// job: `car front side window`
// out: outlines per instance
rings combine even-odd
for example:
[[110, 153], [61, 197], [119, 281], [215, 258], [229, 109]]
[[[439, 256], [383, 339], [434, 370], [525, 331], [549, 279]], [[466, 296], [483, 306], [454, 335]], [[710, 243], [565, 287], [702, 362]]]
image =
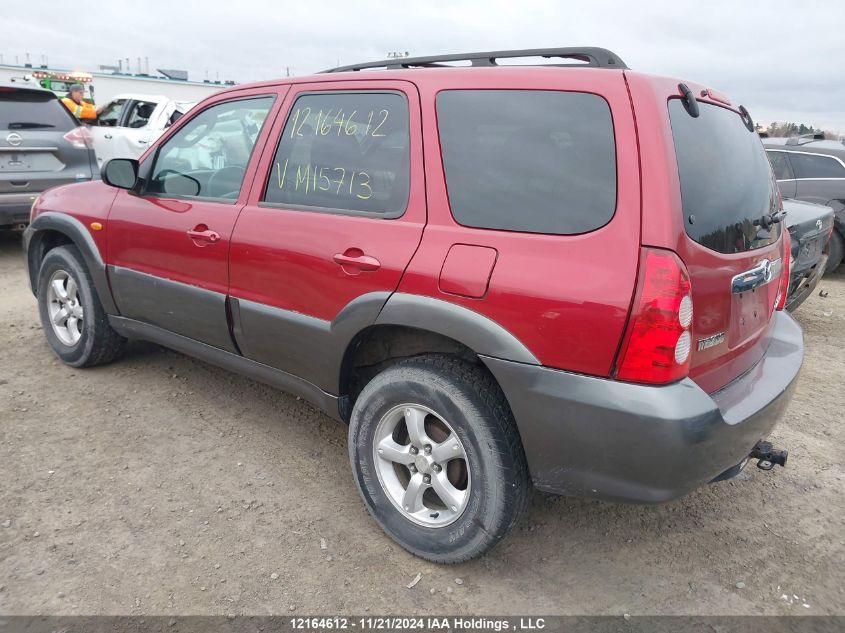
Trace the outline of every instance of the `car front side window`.
[[190, 197], [235, 200], [239, 195], [253, 147], [275, 98], [267, 96], [226, 102], [214, 105], [197, 114], [163, 144], [157, 154], [147, 188], [147, 193], [167, 196]]
[[117, 99], [106, 104], [98, 113], [98, 125], [106, 127], [114, 127], [119, 124], [124, 105], [126, 103], [126, 99]]

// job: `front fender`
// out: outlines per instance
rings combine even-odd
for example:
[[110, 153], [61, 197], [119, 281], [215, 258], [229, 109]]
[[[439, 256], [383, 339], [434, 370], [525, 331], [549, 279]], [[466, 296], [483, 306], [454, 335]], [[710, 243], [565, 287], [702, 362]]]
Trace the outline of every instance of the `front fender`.
[[23, 241], [24, 255], [30, 286], [34, 295], [37, 291], [38, 272], [49, 243], [45, 238], [52, 232], [60, 233], [70, 240], [80, 252], [93, 281], [100, 301], [107, 314], [119, 315], [109, 286], [104, 262], [98, 247], [88, 230], [79, 220], [66, 214], [51, 212], [43, 212], [34, 219], [24, 232]]

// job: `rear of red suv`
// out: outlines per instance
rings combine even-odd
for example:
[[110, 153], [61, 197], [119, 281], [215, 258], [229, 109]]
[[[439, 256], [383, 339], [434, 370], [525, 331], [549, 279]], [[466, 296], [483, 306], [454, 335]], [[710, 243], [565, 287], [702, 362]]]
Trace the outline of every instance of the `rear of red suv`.
[[[735, 476], [753, 456], [764, 469], [785, 461], [786, 454], [763, 442], [786, 407], [804, 356], [801, 328], [784, 311], [790, 251], [778, 194], [762, 147], [747, 111], [703, 86], [624, 71], [636, 128], [641, 195], [639, 254], [630, 271], [618, 267], [607, 272], [623, 278], [633, 272], [635, 279], [622, 337], [609, 343], [618, 348], [608, 374], [578, 371], [564, 365], [538, 367], [489, 358], [484, 360], [504, 389], [515, 416], [535, 484], [546, 491], [642, 502], [660, 502], [675, 498], [707, 482]], [[607, 262], [618, 261], [624, 244], [594, 238]], [[556, 264], [559, 270], [578, 270], [581, 264], [563, 248]], [[608, 305], [582, 303], [584, 318], [602, 319]], [[619, 136], [619, 118], [615, 118], [618, 154], [625, 140]], [[602, 289], [603, 278], [592, 273], [597, 288]], [[550, 352], [535, 348], [538, 357]], [[547, 275], [562, 274], [549, 267]]]

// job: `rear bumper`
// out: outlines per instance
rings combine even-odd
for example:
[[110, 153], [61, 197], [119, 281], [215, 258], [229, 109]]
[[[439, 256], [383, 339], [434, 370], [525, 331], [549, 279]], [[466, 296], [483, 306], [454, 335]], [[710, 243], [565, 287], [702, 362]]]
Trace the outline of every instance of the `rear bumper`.
[[0, 226], [23, 223], [28, 223], [31, 206], [36, 198], [40, 194], [37, 192], [27, 192], [25, 193], [0, 193]]
[[758, 441], [766, 437], [784, 411], [792, 395], [803, 358], [803, 334], [797, 323], [786, 313], [777, 312], [768, 353], [753, 368], [716, 393], [708, 395], [689, 378], [671, 385], [656, 387], [631, 384], [485, 357], [484, 361], [502, 386], [516, 419], [534, 483], [539, 488], [552, 493], [648, 503], [664, 502], [679, 497], [714, 479], [744, 460]]
[[786, 309], [791, 311], [796, 308], [811, 295], [824, 273], [827, 263], [828, 257], [828, 253], [823, 253], [815, 265], [799, 270], [792, 269], [790, 280], [790, 288], [786, 304]]

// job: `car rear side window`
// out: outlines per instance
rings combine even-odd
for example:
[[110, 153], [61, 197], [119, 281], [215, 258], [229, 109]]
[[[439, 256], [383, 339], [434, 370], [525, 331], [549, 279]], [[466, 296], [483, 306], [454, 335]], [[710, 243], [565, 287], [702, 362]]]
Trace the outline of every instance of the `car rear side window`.
[[790, 180], [794, 178], [788, 155], [784, 152], [776, 151], [767, 151], [767, 155], [769, 159], [774, 175], [777, 180]]
[[449, 201], [455, 221], [465, 226], [523, 232], [567, 235], [592, 231], [608, 223], [615, 212], [617, 184], [615, 143], [611, 113], [607, 102], [598, 95], [574, 92], [527, 90], [448, 90], [437, 95], [437, 116]]
[[836, 159], [828, 156], [805, 153], [792, 152], [789, 156], [795, 171], [795, 177], [800, 179], [805, 178], [845, 178], [845, 167]]
[[264, 202], [280, 206], [300, 207], [333, 212], [350, 212], [392, 218], [400, 216], [406, 208], [409, 194], [410, 155], [409, 148], [409, 116], [407, 100], [402, 94], [373, 92], [343, 93], [308, 93], [299, 97], [292, 107], [278, 146], [265, 191]]
[[739, 114], [727, 108], [699, 102], [700, 115], [694, 118], [686, 110], [680, 99], [670, 99], [668, 106], [679, 174], [685, 228], [690, 238], [708, 248], [721, 253], [744, 252], [769, 245], [780, 237], [780, 223], [767, 228], [768, 217], [778, 210], [778, 195], [772, 177], [772, 171], [758, 135], [748, 130]]
[[11, 89], [0, 89], [0, 130], [45, 130], [68, 131], [74, 128], [77, 124], [63, 104], [51, 92]]

